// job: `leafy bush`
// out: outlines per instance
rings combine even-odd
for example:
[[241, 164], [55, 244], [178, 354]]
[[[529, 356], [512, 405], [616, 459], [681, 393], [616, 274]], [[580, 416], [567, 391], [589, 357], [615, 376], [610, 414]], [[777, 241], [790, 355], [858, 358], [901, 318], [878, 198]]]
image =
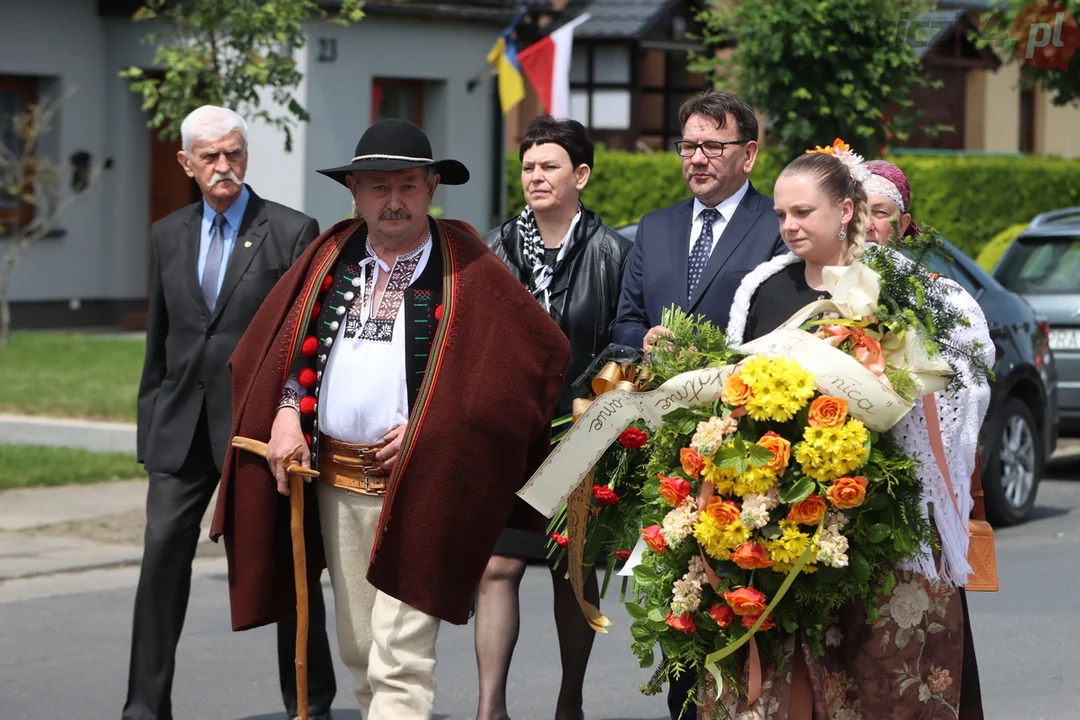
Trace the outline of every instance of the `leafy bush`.
[[1010, 226], [993, 237], [980, 251], [977, 258], [977, 264], [988, 272], [992, 272], [996, 264], [1018, 235], [1027, 227], [1027, 223], [1018, 223]]
[[[969, 256], [975, 257], [996, 235], [1016, 224], [1028, 222], [1037, 214], [1055, 209], [1080, 205], [1080, 161], [1051, 157], [936, 157], [900, 155], [888, 158], [906, 172], [912, 187], [912, 213], [917, 222], [934, 228]], [[680, 158], [673, 152], [650, 155], [597, 148], [594, 172], [581, 198], [585, 205], [600, 214], [605, 223], [613, 227], [637, 221], [643, 214], [675, 203], [690, 196], [682, 179]], [[761, 149], [751, 179], [756, 189], [769, 197], [787, 159], [774, 151]], [[520, 182], [520, 163], [515, 154], [508, 158], [508, 213], [517, 214], [525, 207]]]

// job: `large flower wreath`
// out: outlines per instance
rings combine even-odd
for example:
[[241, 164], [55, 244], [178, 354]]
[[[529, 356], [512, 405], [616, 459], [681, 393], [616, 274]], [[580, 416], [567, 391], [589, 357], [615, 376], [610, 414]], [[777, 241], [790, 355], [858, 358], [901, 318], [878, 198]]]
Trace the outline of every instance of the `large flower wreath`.
[[[822, 655], [826, 618], [853, 598], [862, 598], [872, 623], [876, 596], [893, 592], [897, 565], [938, 542], [920, 504], [922, 491], [915, 462], [888, 435], [860, 420], [860, 409], [821, 384], [798, 359], [779, 355], [753, 355], [729, 346], [724, 333], [700, 318], [690, 318], [672, 308], [662, 320], [673, 336], [641, 362], [619, 364], [620, 374], [638, 382], [635, 391], [648, 390], [704, 368], [726, 366], [722, 392], [711, 402], [681, 407], [665, 415], [657, 426], [637, 420], [600, 457], [592, 470], [582, 566], [589, 567], [597, 556], [606, 558], [605, 591], [617, 566], [625, 562], [622, 598], [632, 619], [632, 649], [643, 667], [656, 667], [643, 692], [653, 694], [683, 672], [692, 671], [705, 681], [714, 699], [724, 689], [753, 694], [743, 681], [744, 649], [776, 662], [788, 638], [801, 631], [815, 655]], [[947, 302], [950, 285], [939, 282], [917, 262], [884, 248], [867, 251], [854, 266], [833, 273], [835, 303], [825, 312], [799, 319], [795, 332], [813, 334], [863, 366], [898, 399], [906, 401], [936, 382], [936, 390], [958, 382], [955, 376], [919, 375], [920, 361], [962, 358], [983, 374], [977, 347], [952, 347], [938, 340], [968, 321]], [[564, 511], [553, 516], [551, 551], [562, 555], [570, 541]], [[933, 233], [924, 233], [913, 255], [935, 252]], [[867, 353], [868, 337], [880, 346]]]

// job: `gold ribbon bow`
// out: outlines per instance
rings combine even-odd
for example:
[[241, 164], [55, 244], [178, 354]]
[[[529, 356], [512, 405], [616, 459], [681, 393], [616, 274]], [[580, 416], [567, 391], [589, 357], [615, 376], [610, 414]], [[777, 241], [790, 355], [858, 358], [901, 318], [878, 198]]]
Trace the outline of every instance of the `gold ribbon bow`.
[[[595, 472], [591, 469], [567, 499], [568, 573], [577, 601], [593, 631], [607, 633], [606, 628], [612, 624], [598, 609], [584, 598], [583, 585], [583, 560], [589, 500]], [[596, 397], [574, 399], [572, 407], [572, 417], [575, 424], [597, 397], [613, 390], [624, 390], [630, 392], [640, 392], [647, 387], [652, 378], [652, 373], [648, 370], [629, 362], [625, 363], [608, 362], [593, 379], [591, 385]]]

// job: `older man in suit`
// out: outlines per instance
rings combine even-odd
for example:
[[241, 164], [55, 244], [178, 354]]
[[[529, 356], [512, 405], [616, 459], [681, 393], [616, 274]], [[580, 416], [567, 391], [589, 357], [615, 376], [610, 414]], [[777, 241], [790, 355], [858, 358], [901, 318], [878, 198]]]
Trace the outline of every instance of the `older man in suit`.
[[[735, 94], [709, 91], [688, 99], [680, 108], [682, 139], [675, 146], [681, 156], [685, 183], [695, 197], [643, 216], [638, 226], [636, 239], [625, 266], [617, 315], [611, 326], [612, 342], [648, 351], [669, 331], [659, 323], [663, 310], [674, 305], [692, 315], [702, 315], [714, 325], [725, 329], [734, 295], [743, 277], [759, 264], [786, 250], [779, 233], [779, 226], [771, 199], [756, 191], [748, 179], [757, 155], [758, 122], [752, 108]], [[680, 720], [696, 717], [696, 706], [686, 701], [696, 684], [696, 675], [684, 672], [670, 687], [668, 702], [671, 719]]]
[[[149, 474], [144, 555], [135, 602], [128, 691], [122, 718], [126, 720], [170, 720], [175, 654], [185, 617], [190, 590], [191, 570], [203, 516], [220, 478], [232, 423], [231, 378], [227, 363], [240, 338], [271, 288], [319, 233], [317, 221], [287, 207], [261, 199], [243, 181], [248, 161], [247, 126], [242, 116], [222, 107], [202, 106], [182, 122], [182, 150], [177, 153], [180, 166], [201, 188], [203, 199], [156, 222], [151, 229], [150, 291], [145, 359], [138, 400], [138, 457]], [[321, 592], [311, 593], [311, 629], [309, 647], [311, 717], [327, 718], [336, 689]], [[295, 621], [278, 625], [279, 668], [283, 697], [289, 717], [297, 716], [294, 667]]]
[[733, 93], [709, 91], [686, 101], [679, 110], [683, 138], [674, 144], [682, 157], [684, 179], [694, 198], [647, 214], [639, 222], [635, 244], [626, 261], [617, 316], [611, 326], [612, 342], [648, 350], [658, 338], [668, 332], [660, 323], [662, 310], [674, 305], [690, 314], [701, 315], [719, 327], [725, 327], [735, 292], [743, 277], [757, 265], [785, 251], [771, 199], [760, 194], [748, 180], [757, 156], [758, 123], [752, 108]]

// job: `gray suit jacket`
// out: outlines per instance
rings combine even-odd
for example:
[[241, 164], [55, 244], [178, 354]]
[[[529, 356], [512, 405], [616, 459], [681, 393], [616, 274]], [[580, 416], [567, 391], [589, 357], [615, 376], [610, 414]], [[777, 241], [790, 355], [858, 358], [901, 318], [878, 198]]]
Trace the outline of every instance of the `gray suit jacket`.
[[226, 270], [213, 314], [208, 310], [198, 282], [198, 253], [203, 205], [201, 200], [154, 223], [151, 229], [149, 302], [145, 362], [139, 391], [137, 446], [138, 458], [149, 472], [175, 473], [183, 464], [192, 442], [201, 409], [205, 401], [211, 446], [218, 470], [222, 468], [231, 428], [232, 398], [228, 360], [244, 331], [270, 290], [319, 232], [316, 220], [277, 203], [262, 200], [249, 187], [250, 197]]

